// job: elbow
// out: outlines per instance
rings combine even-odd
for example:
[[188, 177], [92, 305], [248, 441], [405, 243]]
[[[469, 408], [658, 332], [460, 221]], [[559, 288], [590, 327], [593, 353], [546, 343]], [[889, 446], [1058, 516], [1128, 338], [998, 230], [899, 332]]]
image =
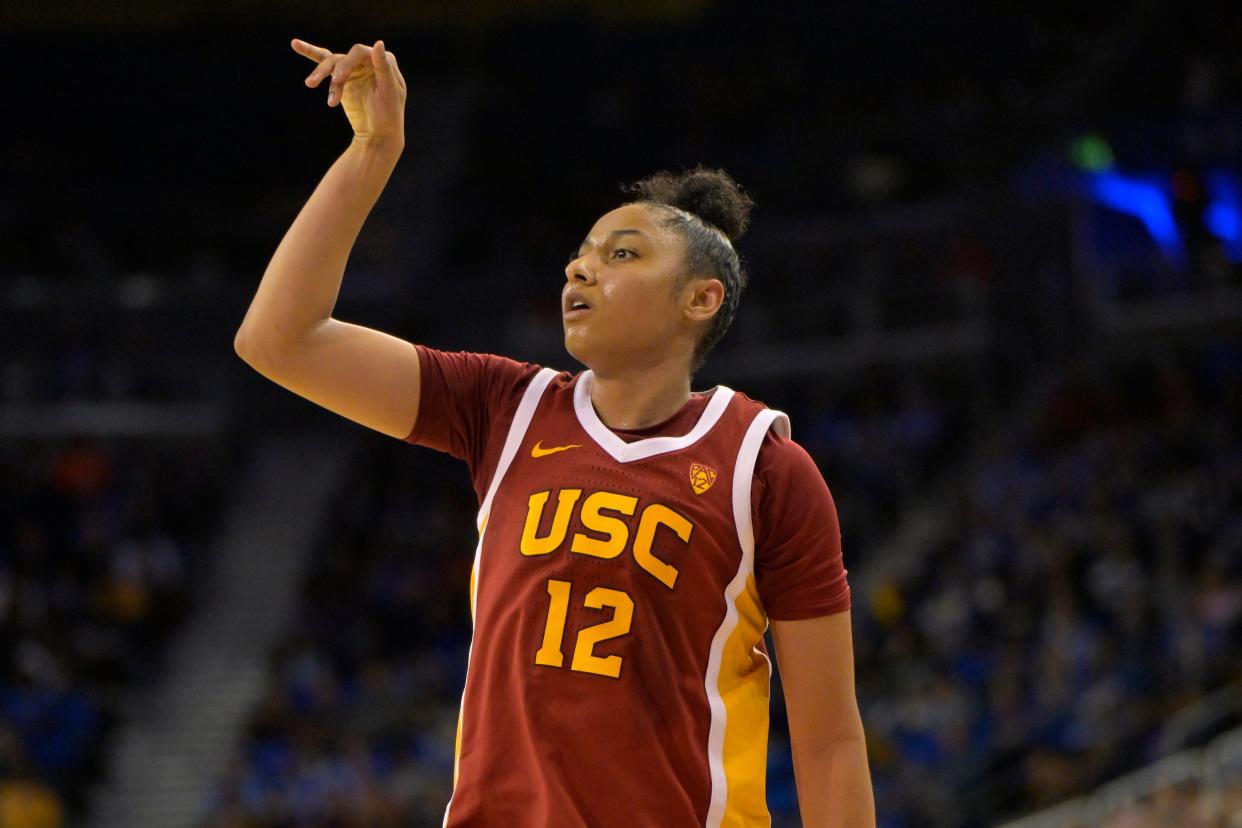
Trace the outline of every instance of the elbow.
[[253, 365], [255, 360], [255, 347], [252, 336], [244, 324], [238, 330], [234, 338], [234, 350], [238, 357], [248, 364]]
[[825, 757], [860, 751], [865, 757], [867, 748], [866, 736], [860, 719], [843, 728], [829, 732], [810, 735], [795, 730], [790, 733], [791, 745], [794, 752], [808, 757]]
[[266, 365], [271, 364], [271, 347], [255, 335], [253, 331], [243, 324], [237, 332], [234, 338], [234, 350], [238, 357], [248, 365], [263, 374]]
[[242, 360], [255, 370], [271, 379], [280, 382], [279, 377], [300, 360], [305, 347], [305, 339], [290, 340], [282, 336], [275, 330], [260, 331], [244, 321], [234, 336], [234, 351]]

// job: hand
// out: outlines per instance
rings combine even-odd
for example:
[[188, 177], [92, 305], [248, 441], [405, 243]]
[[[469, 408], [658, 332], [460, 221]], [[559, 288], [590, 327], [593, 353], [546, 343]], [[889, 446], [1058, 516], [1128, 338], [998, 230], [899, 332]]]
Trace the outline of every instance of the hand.
[[294, 51], [316, 62], [318, 66], [305, 80], [306, 85], [313, 88], [318, 86], [324, 78], [331, 77], [327, 103], [330, 107], [341, 104], [356, 137], [369, 141], [404, 143], [404, 110], [407, 92], [406, 85], [393, 54], [386, 51], [382, 40], [371, 46], [356, 43], [347, 53], [339, 54], [294, 38], [291, 44]]

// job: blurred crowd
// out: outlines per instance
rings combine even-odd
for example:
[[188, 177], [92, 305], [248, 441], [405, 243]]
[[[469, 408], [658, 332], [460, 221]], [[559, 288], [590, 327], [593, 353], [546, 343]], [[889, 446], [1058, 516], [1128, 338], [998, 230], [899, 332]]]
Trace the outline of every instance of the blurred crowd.
[[1242, 675], [1242, 419], [1242, 343], [1234, 337], [1192, 349], [1079, 364], [1030, 412], [1030, 424], [1016, 434], [994, 434], [957, 487], [948, 530], [923, 550], [922, 565], [906, 577], [881, 584], [856, 615], [859, 687], [885, 826], [984, 824], [982, 815], [1021, 812], [1059, 801], [1156, 758], [1161, 726], [1177, 711]]
[[811, 455], [818, 464], [834, 498], [842, 527], [846, 567], [860, 571], [867, 566], [869, 554], [885, 541], [910, 505], [921, 500], [968, 443], [970, 422], [996, 403], [979, 388], [979, 369], [962, 362], [939, 366], [929, 364], [913, 368], [878, 367], [830, 382], [803, 383], [792, 380], [761, 380], [743, 385], [739, 390], [789, 414], [793, 436]]
[[[1239, 828], [1242, 824], [1242, 776], [1218, 787], [1205, 787], [1199, 782], [1193, 780], [1163, 787], [1138, 802], [1117, 808], [1105, 818], [1100, 828], [1165, 828], [1172, 825], [1181, 828]], [[1092, 828], [1087, 825], [1073, 825], [1066, 828]]]
[[181, 441], [168, 444], [81, 438], [6, 443], [0, 451], [0, 824], [6, 828], [53, 828], [84, 811], [87, 787], [102, 774], [107, 735], [131, 694], [158, 675], [163, 642], [192, 606], [192, 580], [203, 563], [197, 551], [214, 526], [221, 478], [218, 457], [200, 445]]
[[288, 826], [292, 825], [379, 826], [438, 824], [450, 794], [457, 710], [471, 635], [467, 592], [475, 542], [473, 497], [468, 479], [456, 460], [373, 436], [344, 480], [325, 517], [324, 538], [304, 587], [296, 622], [272, 658], [272, 672], [263, 698], [251, 717], [238, 752], [209, 807], [208, 826]]

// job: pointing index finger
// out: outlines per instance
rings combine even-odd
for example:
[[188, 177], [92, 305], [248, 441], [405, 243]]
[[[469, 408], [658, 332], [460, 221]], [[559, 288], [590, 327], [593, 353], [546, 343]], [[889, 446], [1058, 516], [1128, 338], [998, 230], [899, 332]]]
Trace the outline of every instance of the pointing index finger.
[[292, 39], [291, 44], [292, 48], [298, 53], [317, 63], [321, 62], [326, 58], [332, 54], [330, 50], [320, 47], [314, 45], [298, 39]]

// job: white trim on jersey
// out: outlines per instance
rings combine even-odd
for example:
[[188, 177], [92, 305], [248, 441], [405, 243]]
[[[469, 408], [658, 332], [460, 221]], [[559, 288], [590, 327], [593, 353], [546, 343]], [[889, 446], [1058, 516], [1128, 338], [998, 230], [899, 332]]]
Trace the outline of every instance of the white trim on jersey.
[[590, 399], [590, 386], [593, 376], [592, 370], [585, 370], [577, 377], [574, 393], [574, 409], [580, 424], [592, 439], [619, 463], [627, 463], [688, 447], [698, 441], [713, 427], [723, 414], [735, 392], [726, 386], [719, 385], [693, 429], [680, 437], [653, 437], [627, 443], [610, 430], [599, 418]]
[[[459, 710], [458, 729], [460, 735], [464, 716], [466, 687], [469, 679], [469, 668], [473, 649], [474, 629], [477, 625], [477, 597], [480, 578], [481, 552], [488, 515], [497, 489], [514, 458], [529, 427], [542, 395], [557, 372], [549, 368], [543, 368], [531, 379], [517, 407], [488, 490], [480, 507], [477, 519], [479, 534], [472, 570], [472, 592], [470, 596], [472, 623], [472, 637], [468, 651], [467, 668]], [[455, 749], [453, 782], [455, 794], [460, 758], [459, 753]], [[452, 793], [445, 810], [442, 826], [447, 826], [453, 799]]]
[[532, 378], [518, 405], [495, 470], [485, 497], [481, 504], [477, 519], [477, 525], [481, 533], [495, 494], [501, 480], [509, 468], [526, 433], [542, 395], [557, 372], [550, 368], [543, 368]]
[[727, 722], [727, 711], [719, 690], [719, 683], [723, 650], [739, 619], [736, 602], [754, 571], [754, 541], [751, 496], [753, 475], [760, 448], [767, 433], [773, 426], [783, 436], [788, 437], [790, 433], [788, 415], [776, 410], [766, 409], [756, 414], [743, 438], [734, 470], [732, 497], [734, 520], [742, 553], [739, 569], [725, 591], [725, 616], [712, 641], [705, 679], [705, 686], [711, 714], [707, 748], [711, 782], [711, 797], [705, 828], [719, 828], [724, 816], [728, 798], [728, 783], [724, 766], [724, 745]]

